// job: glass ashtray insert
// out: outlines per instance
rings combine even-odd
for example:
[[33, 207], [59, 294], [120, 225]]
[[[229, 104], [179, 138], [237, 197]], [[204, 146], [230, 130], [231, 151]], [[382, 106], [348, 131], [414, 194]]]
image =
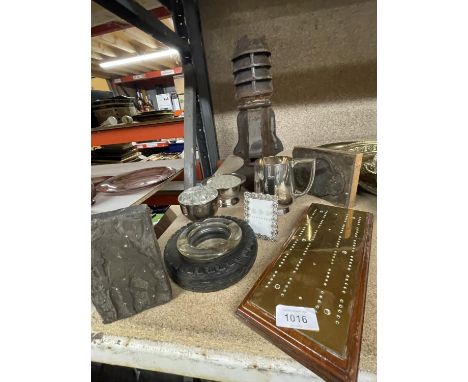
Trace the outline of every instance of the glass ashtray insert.
[[242, 237], [242, 231], [240, 227], [235, 221], [225, 218], [217, 218], [208, 218], [200, 222], [195, 222], [182, 231], [177, 240], [177, 249], [182, 255], [192, 260], [201, 261], [213, 260], [230, 252], [239, 245]]

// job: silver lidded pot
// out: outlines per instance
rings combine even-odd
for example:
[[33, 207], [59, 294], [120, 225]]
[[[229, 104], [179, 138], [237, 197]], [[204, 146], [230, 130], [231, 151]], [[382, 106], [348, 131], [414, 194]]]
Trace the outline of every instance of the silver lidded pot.
[[219, 197], [218, 191], [214, 188], [202, 185], [203, 186], [195, 186], [187, 189], [179, 195], [178, 199], [182, 213], [188, 218], [193, 221], [201, 220], [215, 215], [218, 209]]
[[246, 177], [242, 174], [237, 173], [233, 173], [216, 175], [206, 179], [201, 183], [203, 184], [212, 187], [218, 190], [219, 196], [219, 207], [229, 207], [234, 205], [238, 203], [240, 199], [240, 193], [242, 186], [246, 181]]

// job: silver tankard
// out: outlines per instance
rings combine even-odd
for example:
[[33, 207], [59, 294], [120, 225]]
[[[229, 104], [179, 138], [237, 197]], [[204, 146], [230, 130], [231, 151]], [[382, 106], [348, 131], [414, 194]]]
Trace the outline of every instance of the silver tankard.
[[[302, 196], [306, 194], [310, 191], [314, 180], [316, 163], [315, 159], [293, 159], [287, 156], [271, 156], [261, 158], [255, 161], [254, 167], [255, 177], [255, 192], [278, 196], [278, 214], [282, 215], [289, 212], [289, 207], [293, 202], [294, 198]], [[294, 168], [299, 163], [310, 163], [310, 177], [307, 187], [302, 192], [295, 190], [294, 178], [293, 174]]]

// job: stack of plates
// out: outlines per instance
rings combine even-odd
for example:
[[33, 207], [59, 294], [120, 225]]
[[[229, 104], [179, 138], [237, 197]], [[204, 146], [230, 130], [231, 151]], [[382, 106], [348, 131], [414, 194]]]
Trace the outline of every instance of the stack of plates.
[[159, 111], [155, 111], [143, 112], [132, 117], [134, 121], [140, 122], [144, 122], [154, 120], [158, 120], [164, 118], [173, 118], [174, 116], [174, 112], [169, 110], [157, 110]]
[[140, 153], [136, 147], [130, 143], [128, 144], [107, 145], [97, 149], [93, 150], [91, 153], [91, 160], [92, 164], [100, 164], [123, 163], [132, 162], [137, 160], [140, 154]]

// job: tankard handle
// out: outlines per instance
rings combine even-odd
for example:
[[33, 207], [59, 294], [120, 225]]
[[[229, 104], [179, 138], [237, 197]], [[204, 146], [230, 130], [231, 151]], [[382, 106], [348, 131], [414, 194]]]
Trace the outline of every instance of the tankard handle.
[[[316, 159], [314, 158], [309, 158], [305, 159], [293, 159], [292, 162], [292, 185], [294, 197], [299, 197], [304, 195], [308, 193], [312, 187], [314, 180], [315, 176], [316, 164]], [[296, 191], [296, 188], [294, 174], [294, 168], [297, 164], [301, 164], [299, 163], [310, 163], [311, 166], [309, 180], [308, 184], [304, 191], [300, 192]]]

